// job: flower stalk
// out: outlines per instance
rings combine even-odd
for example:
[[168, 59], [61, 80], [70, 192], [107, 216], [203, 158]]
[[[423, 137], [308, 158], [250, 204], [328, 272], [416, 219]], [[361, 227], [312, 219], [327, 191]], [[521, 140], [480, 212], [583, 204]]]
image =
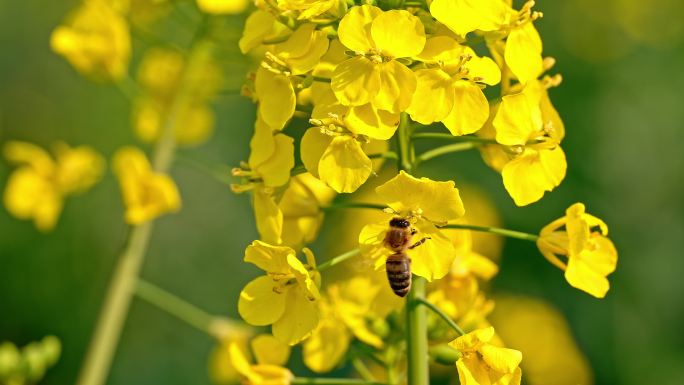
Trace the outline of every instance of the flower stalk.
[[448, 224], [440, 228], [444, 229], [457, 229], [470, 230], [495, 234], [517, 239], [535, 242], [539, 239], [538, 235], [523, 232], [500, 228], [487, 226], [481, 226], [465, 224]]

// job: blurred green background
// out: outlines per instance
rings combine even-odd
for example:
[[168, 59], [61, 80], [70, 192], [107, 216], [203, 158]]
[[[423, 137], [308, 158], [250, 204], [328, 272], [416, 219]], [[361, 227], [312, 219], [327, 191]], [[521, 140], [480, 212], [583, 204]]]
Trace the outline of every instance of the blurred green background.
[[[429, 164], [420, 172], [425, 175], [482, 185], [496, 204], [506, 227], [534, 233], [576, 201], [584, 201], [589, 211], [605, 220], [619, 252], [618, 269], [610, 278], [612, 288], [605, 300], [595, 299], [568, 286], [559, 271], [542, 259], [533, 244], [511, 241], [505, 245], [501, 272], [492, 285], [496, 292], [529, 294], [555, 303], [569, 321], [576, 340], [589, 359], [598, 384], [684, 384], [684, 257], [684, 100], [681, 93], [684, 88], [684, 4], [677, 0], [605, 0], [539, 1], [536, 8], [546, 15], [537, 24], [545, 43], [544, 53], [559, 61], [551, 72], [563, 74], [564, 84], [551, 91], [552, 100], [566, 123], [567, 135], [563, 145], [568, 157], [568, 174], [562, 185], [539, 202], [517, 209], [504, 190], [499, 176], [483, 165], [477, 153], [457, 154]], [[89, 193], [68, 200], [57, 229], [47, 234], [38, 233], [30, 222], [17, 221], [0, 208], [0, 341], [9, 340], [22, 345], [51, 333], [61, 338], [64, 355], [44, 380], [43, 384], [73, 384], [94, 324], [108, 280], [125, 235], [119, 189], [110, 172]], [[46, 146], [56, 140], [92, 146], [109, 158], [121, 145], [137, 143], [130, 127], [129, 103], [115, 87], [90, 83], [73, 70], [66, 61], [49, 51], [49, 34], [77, 1], [0, 1], [0, 140], [25, 140]], [[183, 211], [162, 218], [155, 229], [141, 276], [213, 313], [237, 317], [236, 300], [240, 288], [256, 274], [256, 269], [241, 262], [245, 246], [257, 236], [247, 195], [233, 195], [227, 187], [179, 161], [172, 171], [183, 196]], [[134, 300], [108, 384], [208, 384], [207, 358], [215, 341], [141, 301]], [[229, 93], [216, 101], [217, 126], [212, 140], [196, 149], [182, 150], [185, 155], [213, 165], [236, 165], [247, 157], [255, 110], [251, 101]], [[225, 65], [227, 88], [238, 89], [246, 71], [235, 46], [243, 18], [234, 16], [226, 22], [234, 27], [236, 39], [228, 49], [235, 57]], [[4, 159], [0, 164], [0, 187], [4, 185], [10, 170]], [[137, 54], [147, 45], [134, 39]], [[327, 223], [322, 231], [340, 231]], [[319, 251], [319, 260], [330, 258]], [[315, 250], [326, 250], [320, 242]]]

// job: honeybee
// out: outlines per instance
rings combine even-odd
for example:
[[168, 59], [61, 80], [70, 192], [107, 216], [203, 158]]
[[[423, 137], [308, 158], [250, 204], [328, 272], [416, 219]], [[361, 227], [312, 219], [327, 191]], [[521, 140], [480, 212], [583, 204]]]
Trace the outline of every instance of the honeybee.
[[385, 246], [393, 252], [386, 260], [386, 270], [388, 279], [390, 286], [395, 294], [401, 297], [406, 296], [410, 290], [412, 278], [411, 267], [411, 260], [407, 254], [408, 250], [419, 246], [431, 238], [426, 237], [411, 245], [412, 238], [417, 232], [406, 218], [395, 217], [390, 220], [389, 225], [389, 230], [387, 231], [383, 242]]

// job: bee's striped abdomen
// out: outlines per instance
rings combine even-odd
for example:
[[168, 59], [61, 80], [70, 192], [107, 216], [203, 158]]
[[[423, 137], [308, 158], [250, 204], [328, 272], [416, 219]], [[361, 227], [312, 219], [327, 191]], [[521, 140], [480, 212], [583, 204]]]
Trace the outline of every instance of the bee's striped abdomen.
[[403, 252], [399, 252], [388, 257], [386, 261], [386, 269], [388, 280], [392, 289], [396, 295], [402, 297], [406, 296], [410, 289], [411, 285], [411, 269], [410, 267], [411, 261], [407, 254]]

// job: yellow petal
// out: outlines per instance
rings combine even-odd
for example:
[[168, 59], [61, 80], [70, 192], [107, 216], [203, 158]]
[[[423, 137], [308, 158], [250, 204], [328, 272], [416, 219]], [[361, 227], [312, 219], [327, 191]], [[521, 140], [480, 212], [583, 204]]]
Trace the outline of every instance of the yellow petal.
[[57, 162], [57, 172], [56, 179], [61, 190], [65, 193], [76, 193], [83, 192], [88, 189], [100, 179], [104, 170], [105, 162], [102, 156], [89, 147], [83, 146], [72, 148], [65, 144], [60, 142], [55, 145], [56, 158]]
[[270, 159], [275, 151], [275, 140], [273, 139], [274, 131], [271, 127], [266, 124], [259, 114], [257, 114], [257, 119], [255, 123], [254, 133], [250, 141], [250, 154], [248, 160], [248, 162], [251, 168], [255, 168]]
[[3, 149], [3, 154], [9, 162], [19, 165], [27, 165], [33, 168], [38, 173], [45, 176], [53, 175], [55, 166], [54, 162], [47, 151], [38, 146], [28, 142], [12, 141], [5, 142]]
[[320, 160], [318, 169], [321, 180], [325, 182], [337, 192], [344, 192], [348, 193], [356, 191], [368, 178], [372, 171], [372, 162], [363, 151], [358, 141], [352, 137], [344, 136], [337, 136], [332, 141], [322, 156]]
[[397, 61], [392, 61], [376, 65], [380, 81], [378, 91], [372, 100], [373, 105], [379, 109], [386, 110], [391, 112], [398, 113], [406, 109], [410, 103], [416, 88], [416, 76], [410, 69]]
[[345, 119], [345, 124], [349, 130], [358, 135], [364, 135], [374, 139], [383, 140], [388, 140], [393, 136], [400, 122], [400, 114], [374, 108], [371, 104], [364, 105], [350, 108], [348, 114]]
[[605, 276], [594, 270], [592, 268], [586, 261], [578, 258], [569, 259], [565, 273], [565, 278], [570, 285], [586, 292], [597, 298], [604, 298], [609, 289], [609, 281]]
[[506, 41], [505, 51], [504, 56], [506, 63], [513, 73], [523, 84], [535, 79], [543, 72], [542, 45], [542, 41], [537, 31], [532, 22], [528, 22], [521, 27], [512, 29]]
[[[287, 261], [291, 272], [294, 274], [300, 289], [304, 294], [308, 300], [312, 301], [320, 298], [320, 296], [317, 285], [312, 278], [309, 272], [303, 264], [294, 254], [287, 255]], [[307, 253], [312, 256], [310, 249], [305, 249], [310, 251]]]
[[512, 95], [504, 96], [493, 121], [493, 124], [496, 130], [496, 142], [506, 145], [525, 145], [532, 133], [536, 132], [542, 128], [541, 111], [538, 105], [531, 103], [531, 99], [524, 92]]
[[241, 317], [248, 323], [255, 326], [260, 326], [272, 324], [281, 318], [286, 309], [286, 293], [280, 294], [274, 291], [274, 282], [269, 276], [261, 276], [248, 283], [241, 292], [238, 304], [238, 310]]
[[445, 222], [462, 216], [465, 212], [459, 193], [453, 181], [441, 182], [433, 181], [425, 177], [418, 179], [402, 171], [398, 175], [384, 184], [376, 188], [376, 193], [391, 208], [400, 213], [422, 213], [423, 217], [435, 222]]
[[523, 206], [538, 201], [543, 196], [546, 191], [551, 191], [561, 183], [565, 176], [567, 165], [564, 153], [559, 145], [555, 149], [549, 150], [544, 149], [540, 150], [526, 148], [523, 153], [506, 164], [501, 172], [505, 188], [518, 206]]
[[456, 136], [464, 135], [476, 132], [484, 125], [489, 115], [489, 104], [481, 89], [476, 85], [467, 81], [458, 81], [453, 85], [454, 95], [454, 99], [453, 108], [450, 112], [442, 121], [452, 134]]
[[371, 24], [376, 17], [383, 13], [381, 9], [371, 5], [361, 5], [363, 6], [354, 7], [350, 9], [340, 22], [338, 29], [339, 40], [349, 49], [358, 52], [366, 52], [374, 47], [371, 36]]
[[471, 358], [462, 358], [457, 361], [456, 365], [459, 376], [459, 383], [462, 385], [492, 385], [489, 376], [488, 368], [487, 367], [483, 360], [476, 356]]
[[319, 128], [314, 127], [307, 130], [302, 138], [300, 148], [300, 156], [303, 163], [309, 173], [318, 178], [319, 176], [319, 162], [332, 141], [332, 137], [321, 132]]
[[465, 52], [468, 53], [473, 57], [466, 63], [466, 67], [468, 70], [468, 79], [476, 79], [476, 81], [490, 85], [495, 85], [499, 83], [501, 79], [501, 72], [497, 64], [489, 57], [480, 57], [475, 54], [469, 47]]
[[272, 192], [267, 189], [261, 188], [256, 188], [253, 192], [253, 206], [257, 228], [261, 240], [268, 243], [277, 244], [281, 243], [281, 237], [283, 230], [283, 223], [284, 221], [283, 214], [276, 203]]
[[251, 378], [256, 377], [246, 357], [244, 352], [240, 348], [236, 342], [229, 344], [229, 354], [231, 363], [237, 372], [246, 377]]
[[288, 262], [288, 258], [290, 255], [295, 256], [295, 251], [289, 247], [281, 246], [276, 246], [262, 241], [256, 240], [246, 248], [245, 253], [244, 261], [255, 265], [261, 269], [269, 273], [286, 274], [290, 272], [290, 266]]
[[409, 255], [412, 260], [412, 272], [417, 275], [424, 277], [429, 281], [442, 278], [449, 272], [456, 256], [451, 240], [432, 224], [424, 220], [419, 220], [415, 225], [417, 232], [412, 239], [416, 242], [428, 237], [423, 244], [413, 249], [409, 250]]
[[469, 32], [476, 30], [489, 31], [497, 30], [504, 22], [507, 10], [506, 6], [504, 1], [496, 0], [434, 0], [430, 6], [430, 13], [438, 20], [458, 35], [464, 36]]
[[460, 62], [460, 57], [464, 52], [464, 48], [456, 40], [449, 36], [434, 36], [426, 40], [426, 42], [422, 52], [416, 56], [423, 62], [442, 63]]
[[284, 75], [272, 72], [262, 67], [257, 70], [255, 81], [255, 90], [259, 103], [258, 109], [259, 113], [266, 124], [275, 130], [281, 130], [292, 116], [296, 106], [296, 99], [293, 87], [289, 79]]
[[422, 124], [429, 124], [434, 122], [443, 120], [454, 107], [454, 93], [449, 75], [440, 69], [436, 68], [434, 69], [423, 69], [415, 72], [415, 76], [417, 80], [417, 86], [412, 98], [411, 102], [406, 111], [410, 114], [412, 119]]
[[358, 237], [361, 253], [368, 261], [367, 265], [371, 265], [376, 269], [380, 269], [384, 267], [385, 263], [385, 259], [389, 254], [388, 250], [384, 247], [383, 242], [386, 233], [389, 227], [389, 220], [384, 220], [381, 222], [369, 224], [363, 227]]
[[278, 44], [275, 48], [275, 52], [277, 56], [287, 63], [293, 75], [297, 75], [306, 73], [310, 71], [317, 65], [321, 58], [327, 51], [329, 42], [324, 32], [315, 30], [316, 25], [311, 23], [300, 25], [285, 42]]
[[372, 39], [377, 49], [384, 55], [396, 58], [416, 56], [422, 51], [426, 41], [425, 33], [423, 25], [419, 18], [404, 10], [390, 10], [378, 15], [372, 22], [371, 31]]
[[299, 287], [295, 287], [288, 290], [285, 295], [287, 296], [284, 315], [272, 325], [272, 330], [274, 337], [287, 344], [292, 345], [296, 344], [309, 336], [317, 326], [319, 321], [319, 315], [317, 302], [309, 300], [303, 291]]
[[484, 344], [479, 350], [484, 360], [491, 368], [500, 373], [508, 374], [513, 373], [520, 364], [522, 357], [522, 352], [512, 349], [498, 347], [488, 344]]
[[249, 3], [249, 0], [197, 0], [198, 8], [202, 11], [207, 13], [220, 15], [227, 14], [238, 14], [244, 11], [247, 7]]
[[258, 364], [263, 364], [281, 366], [286, 364], [290, 355], [290, 347], [269, 334], [260, 334], [251, 341], [251, 347]]
[[286, 135], [282, 134], [277, 134], [271, 138], [275, 142], [274, 151], [270, 158], [265, 162], [260, 164], [253, 169], [262, 178], [264, 186], [271, 187], [277, 187], [286, 184], [290, 178], [290, 171], [294, 166], [294, 148], [293, 139]]
[[464, 352], [472, 351], [476, 350], [482, 346], [482, 345], [491, 341], [494, 336], [495, 332], [493, 327], [488, 327], [475, 330], [457, 338], [453, 341], [448, 344], [458, 350]]
[[304, 362], [308, 368], [317, 373], [323, 373], [328, 372], [335, 368], [341, 361], [348, 348], [351, 338], [343, 323], [336, 322], [337, 319], [323, 318], [319, 326], [309, 339], [305, 341], [303, 348]]
[[269, 12], [258, 9], [249, 15], [246, 21], [242, 36], [239, 41], [239, 46], [242, 53], [244, 54], [261, 44], [264, 39], [273, 34], [274, 30], [274, 26], [277, 22], [275, 16]]
[[367, 104], [373, 99], [380, 89], [380, 72], [379, 67], [366, 57], [359, 56], [343, 61], [335, 69], [331, 79], [331, 85], [332, 89], [340, 103], [344, 105], [356, 106]]

